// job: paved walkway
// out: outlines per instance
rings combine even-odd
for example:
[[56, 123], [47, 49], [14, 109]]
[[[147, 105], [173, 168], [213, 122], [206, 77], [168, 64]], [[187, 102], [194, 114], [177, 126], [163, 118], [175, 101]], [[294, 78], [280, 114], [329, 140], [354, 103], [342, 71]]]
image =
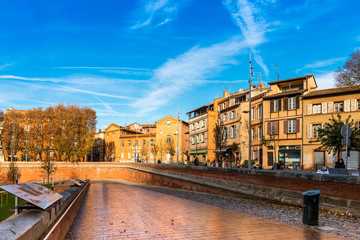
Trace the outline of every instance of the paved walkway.
[[68, 235], [69, 239], [199, 239], [323, 239], [339, 239], [338, 237], [296, 227], [211, 206], [139, 188], [129, 185], [114, 183], [92, 183]]

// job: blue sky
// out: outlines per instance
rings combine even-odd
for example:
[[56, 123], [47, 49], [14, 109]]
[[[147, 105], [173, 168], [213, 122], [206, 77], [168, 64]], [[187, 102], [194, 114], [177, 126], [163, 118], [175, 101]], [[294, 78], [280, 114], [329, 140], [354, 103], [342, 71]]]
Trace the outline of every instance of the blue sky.
[[[13, 1], [0, 0], [0, 109], [28, 109], [40, 106], [44, 108], [59, 103], [87, 106], [96, 110], [98, 118], [98, 128], [105, 129], [109, 124], [152, 123], [167, 115], [176, 116], [178, 105], [181, 119], [187, 120], [186, 112], [206, 104], [222, 94], [223, 90], [228, 89], [232, 92], [248, 87], [249, 52], [253, 55], [253, 71], [261, 73], [263, 83], [276, 80], [276, 64], [279, 68], [280, 79], [284, 79], [314, 73], [320, 89], [334, 87], [334, 73], [339, 65], [343, 65], [350, 54], [360, 47], [360, 13], [360, 0], [310, 0], [306, 1], [254, 0], [99, 0]], [[254, 77], [255, 85], [259, 81]]]

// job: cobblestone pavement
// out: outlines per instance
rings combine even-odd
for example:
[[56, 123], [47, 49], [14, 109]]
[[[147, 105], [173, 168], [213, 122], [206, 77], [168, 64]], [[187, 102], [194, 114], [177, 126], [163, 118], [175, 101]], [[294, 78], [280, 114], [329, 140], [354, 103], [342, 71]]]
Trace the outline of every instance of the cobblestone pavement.
[[233, 211], [207, 205], [197, 202], [175, 197], [152, 191], [118, 183], [92, 183], [76, 218], [67, 236], [68, 239], [264, 239], [268, 240], [273, 239], [340, 239], [338, 237], [309, 229], [305, 229], [252, 216]]

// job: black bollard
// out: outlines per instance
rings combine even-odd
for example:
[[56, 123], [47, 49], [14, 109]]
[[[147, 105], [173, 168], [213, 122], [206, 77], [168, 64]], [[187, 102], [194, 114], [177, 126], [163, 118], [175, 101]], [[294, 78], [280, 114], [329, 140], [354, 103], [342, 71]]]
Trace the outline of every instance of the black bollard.
[[311, 190], [303, 193], [303, 223], [309, 225], [318, 225], [319, 209], [319, 201], [320, 191], [315, 190]]

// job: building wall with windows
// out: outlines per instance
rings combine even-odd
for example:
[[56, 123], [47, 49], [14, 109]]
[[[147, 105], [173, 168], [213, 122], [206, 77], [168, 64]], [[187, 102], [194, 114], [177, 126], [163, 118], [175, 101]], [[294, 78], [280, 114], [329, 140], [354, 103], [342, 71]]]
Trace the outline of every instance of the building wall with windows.
[[213, 128], [212, 123], [214, 123], [215, 115], [214, 109], [214, 105], [215, 104], [211, 103], [191, 111], [186, 114], [189, 116], [189, 153], [193, 161], [196, 156], [200, 162], [204, 162], [211, 158], [214, 149], [209, 149], [209, 144], [211, 140], [212, 136], [212, 132], [208, 131]]
[[[224, 97], [219, 103], [219, 108], [218, 121], [223, 131], [223, 137], [227, 139], [225, 145], [227, 146], [222, 146], [222, 149], [217, 149], [217, 151], [225, 151], [225, 157], [230, 158], [233, 160], [242, 162], [246, 159], [248, 159], [248, 119], [248, 114], [242, 112], [249, 110], [248, 94], [248, 90], [239, 89], [237, 93], [229, 94], [224, 93]], [[233, 144], [238, 144], [238, 149], [234, 152], [232, 149]]]
[[156, 140], [156, 135], [154, 130], [150, 130], [150, 134], [146, 131], [138, 131], [144, 127], [140, 124], [135, 123], [125, 127], [113, 123], [105, 129], [104, 139], [105, 141], [105, 148], [104, 161], [131, 162], [137, 161], [152, 162], [154, 158], [151, 153], [149, 154], [149, 141], [150, 143], [150, 148], [152, 143]]
[[261, 140], [264, 134], [264, 129], [263, 118], [264, 114], [263, 101], [263, 97], [266, 95], [267, 91], [251, 99], [251, 123], [252, 127], [251, 136], [251, 148], [252, 160], [254, 160], [256, 164], [260, 164], [263, 165], [263, 147], [262, 142]]
[[[158, 145], [161, 144], [163, 145], [162, 162], [169, 163], [175, 163], [177, 159], [177, 153], [178, 155], [178, 160], [182, 161], [186, 159], [189, 149], [189, 124], [184, 121], [168, 115], [160, 120], [156, 121], [156, 142]], [[175, 150], [175, 155], [172, 157], [166, 149], [168, 143], [169, 143], [170, 139], [173, 141]], [[159, 160], [161, 157], [160, 152], [156, 156]], [[177, 146], [178, 146], [178, 150], [176, 151]]]
[[[317, 139], [317, 129], [322, 127], [322, 125], [331, 119], [332, 115], [336, 118], [337, 113], [341, 115], [341, 119], [345, 121], [346, 118], [351, 115], [351, 119], [353, 119], [357, 127], [360, 127], [360, 85], [356, 86], [352, 86], [320, 90], [310, 92], [304, 95], [304, 107], [303, 112], [304, 126], [303, 130], [304, 142], [304, 152], [303, 156], [304, 166], [307, 169], [318, 169], [324, 167], [333, 167], [334, 161], [337, 157], [332, 152], [328, 153], [323, 150], [318, 150], [321, 144], [310, 142]], [[359, 151], [351, 151], [351, 155], [349, 160], [348, 167], [351, 170], [359, 170]]]
[[274, 163], [281, 163], [287, 165], [302, 165], [302, 151], [303, 135], [302, 128], [303, 124], [302, 120], [303, 114], [303, 109], [302, 98], [303, 94], [318, 89], [313, 75], [306, 75], [301, 77], [271, 82], [269, 83], [270, 89], [267, 96], [263, 97], [263, 106], [264, 110], [263, 114], [264, 128], [264, 138], [269, 140], [269, 144], [264, 146], [263, 155], [263, 168], [271, 168]]

